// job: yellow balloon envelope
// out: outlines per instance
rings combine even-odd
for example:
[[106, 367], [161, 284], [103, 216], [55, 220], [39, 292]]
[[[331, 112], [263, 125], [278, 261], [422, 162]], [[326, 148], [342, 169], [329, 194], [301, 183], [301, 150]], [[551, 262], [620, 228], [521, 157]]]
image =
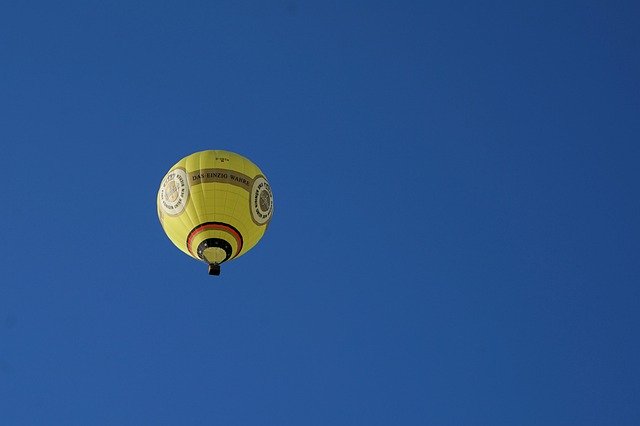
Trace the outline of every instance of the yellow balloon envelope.
[[198, 260], [206, 262], [209, 266], [209, 274], [219, 275], [221, 263], [237, 258], [251, 249], [263, 236], [273, 213], [273, 197], [270, 185], [259, 168], [247, 158], [232, 152], [220, 150], [209, 150], [191, 154], [175, 164], [163, 178], [157, 196], [157, 211], [162, 226], [169, 239], [182, 251]]

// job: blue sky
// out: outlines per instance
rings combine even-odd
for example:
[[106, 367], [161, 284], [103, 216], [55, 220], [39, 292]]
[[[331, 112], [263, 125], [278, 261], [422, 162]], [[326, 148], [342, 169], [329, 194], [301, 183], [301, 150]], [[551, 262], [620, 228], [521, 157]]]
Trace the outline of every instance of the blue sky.
[[[640, 52], [640, 9], [637, 2], [287, 2], [4, 2], [0, 8], [0, 134], [3, 172], [0, 307], [0, 416], [3, 424], [438, 425], [636, 425], [640, 423], [640, 221]], [[205, 266], [180, 253], [164, 235], [156, 217], [155, 196], [164, 172], [181, 157], [202, 149], [227, 149], [249, 157], [266, 173], [275, 195], [275, 214], [265, 238], [249, 254], [225, 266], [220, 278], [208, 277]]]

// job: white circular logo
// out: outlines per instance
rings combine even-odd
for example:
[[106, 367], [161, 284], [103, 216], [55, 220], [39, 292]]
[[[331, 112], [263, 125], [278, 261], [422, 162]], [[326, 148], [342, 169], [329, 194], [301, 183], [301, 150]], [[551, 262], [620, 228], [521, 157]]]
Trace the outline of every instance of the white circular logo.
[[273, 197], [269, 183], [266, 180], [263, 176], [259, 176], [254, 179], [252, 186], [250, 200], [250, 206], [252, 217], [255, 223], [259, 225], [264, 225], [270, 220], [273, 210]]
[[173, 216], [180, 214], [184, 209], [188, 200], [189, 191], [187, 175], [184, 169], [176, 169], [169, 172], [165, 177], [162, 182], [160, 190], [160, 198], [162, 210], [167, 214]]

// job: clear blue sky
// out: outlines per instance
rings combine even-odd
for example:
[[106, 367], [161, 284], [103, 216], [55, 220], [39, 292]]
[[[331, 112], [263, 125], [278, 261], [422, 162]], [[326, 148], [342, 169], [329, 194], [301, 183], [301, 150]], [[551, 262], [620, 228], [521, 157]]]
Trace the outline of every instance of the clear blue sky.
[[[640, 5], [637, 1], [498, 2], [361, 2], [288, 0], [273, 2], [5, 1], [0, 7], [0, 131], [2, 174], [0, 313], [0, 422], [4, 425], [58, 424], [73, 425], [640, 425]], [[202, 149], [228, 149], [249, 157], [265, 171], [275, 194], [275, 215], [266, 236], [252, 252], [225, 266], [220, 278], [208, 277], [205, 266], [180, 253], [165, 236], [156, 217], [155, 197], [162, 175], [181, 157]]]

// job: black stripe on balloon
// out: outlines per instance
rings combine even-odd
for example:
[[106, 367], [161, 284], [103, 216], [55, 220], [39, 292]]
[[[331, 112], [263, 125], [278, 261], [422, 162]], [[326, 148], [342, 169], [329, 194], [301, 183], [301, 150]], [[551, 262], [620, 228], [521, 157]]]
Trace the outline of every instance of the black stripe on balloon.
[[236, 228], [231, 225], [227, 223], [221, 222], [210, 222], [202, 223], [193, 228], [188, 235], [186, 241], [187, 248], [189, 252], [195, 255], [192, 250], [191, 243], [192, 239], [200, 232], [209, 228], [221, 230], [226, 232], [232, 235], [236, 240], [237, 246], [237, 250], [234, 256], [232, 257], [236, 257], [242, 250], [243, 244], [243, 239], [242, 235]]

